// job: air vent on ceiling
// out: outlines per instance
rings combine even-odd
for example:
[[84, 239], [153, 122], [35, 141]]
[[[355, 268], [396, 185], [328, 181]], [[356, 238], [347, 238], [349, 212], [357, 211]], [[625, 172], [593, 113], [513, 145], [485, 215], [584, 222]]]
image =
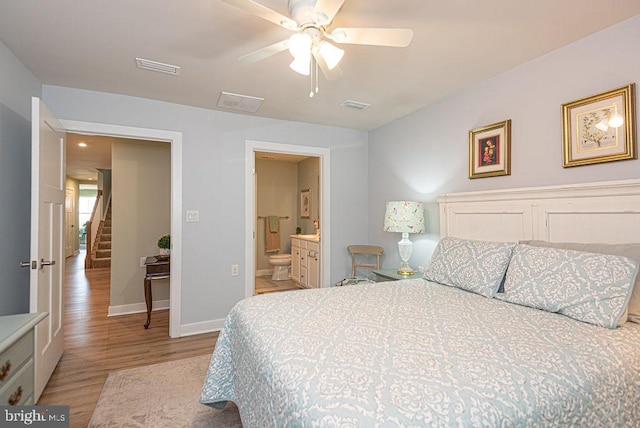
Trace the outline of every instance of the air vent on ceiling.
[[259, 108], [264, 100], [264, 98], [255, 97], [225, 92], [221, 92], [220, 96], [218, 100], [217, 106], [221, 108], [245, 112], [255, 113]]
[[138, 68], [147, 70], [154, 71], [177, 76], [181, 75], [181, 67], [149, 60], [140, 58], [136, 58], [136, 64]]
[[371, 105], [371, 104], [351, 100], [347, 100], [340, 104], [340, 106], [348, 108], [350, 108], [358, 110], [365, 110], [372, 106]]

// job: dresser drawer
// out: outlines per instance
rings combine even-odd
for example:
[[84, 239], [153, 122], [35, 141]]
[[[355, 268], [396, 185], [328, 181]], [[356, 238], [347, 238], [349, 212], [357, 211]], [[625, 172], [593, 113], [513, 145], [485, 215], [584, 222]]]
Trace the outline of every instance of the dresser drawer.
[[307, 244], [307, 248], [310, 252], [311, 251], [319, 252], [319, 243], [313, 242], [308, 242]]
[[31, 358], [27, 363], [22, 366], [12, 377], [10, 381], [0, 389], [0, 405], [22, 405], [31, 404], [33, 400], [34, 378], [34, 372], [33, 361]]
[[0, 389], [7, 385], [16, 374], [26, 360], [30, 358], [33, 354], [33, 331], [31, 330], [4, 352], [0, 356]]

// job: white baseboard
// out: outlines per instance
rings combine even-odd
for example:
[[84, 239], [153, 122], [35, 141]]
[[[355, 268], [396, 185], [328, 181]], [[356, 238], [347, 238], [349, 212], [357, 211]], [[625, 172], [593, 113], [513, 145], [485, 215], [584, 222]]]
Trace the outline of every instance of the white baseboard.
[[[114, 306], [109, 306], [108, 311], [108, 317], [117, 316], [129, 314], [140, 313], [146, 313], [147, 309], [145, 303], [137, 303], [133, 304]], [[153, 302], [153, 311], [162, 310], [169, 310], [169, 300], [160, 300]]]
[[219, 331], [221, 330], [224, 324], [225, 319], [220, 319], [214, 320], [207, 321], [181, 325], [180, 332], [180, 337], [190, 336], [207, 333]]
[[271, 276], [273, 273], [273, 269], [263, 269], [261, 270], [257, 270], [256, 272], [256, 276]]
[[[214, 320], [181, 325], [179, 337], [191, 336], [201, 334], [219, 331], [222, 329], [225, 319], [220, 319]], [[108, 317], [139, 313], [146, 313], [146, 303], [137, 303], [133, 304], [114, 306], [109, 306], [108, 313]], [[153, 311], [164, 310], [169, 310], [169, 300], [153, 301]]]

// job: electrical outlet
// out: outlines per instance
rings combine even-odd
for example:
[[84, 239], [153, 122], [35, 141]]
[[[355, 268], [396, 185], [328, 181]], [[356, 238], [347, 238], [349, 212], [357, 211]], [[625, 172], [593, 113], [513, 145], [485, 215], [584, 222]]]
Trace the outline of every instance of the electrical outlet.
[[140, 267], [143, 268], [145, 267], [146, 256], [142, 256], [141, 258], [140, 256]]
[[238, 276], [239, 274], [239, 265], [235, 264], [233, 265], [231, 265], [231, 276]]
[[425, 267], [423, 266], [418, 266], [418, 272], [419, 272], [423, 273], [425, 269]]

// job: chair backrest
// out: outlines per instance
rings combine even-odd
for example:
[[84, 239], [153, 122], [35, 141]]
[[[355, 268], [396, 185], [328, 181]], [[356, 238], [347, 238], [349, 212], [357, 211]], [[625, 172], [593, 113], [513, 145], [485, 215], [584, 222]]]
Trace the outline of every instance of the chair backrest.
[[[383, 247], [379, 246], [367, 245], [351, 245], [347, 247], [352, 259], [352, 266], [351, 277], [355, 276], [356, 267], [363, 267], [375, 269], [380, 269], [380, 257], [384, 251]], [[365, 263], [358, 261], [357, 256], [376, 256], [376, 263]]]

